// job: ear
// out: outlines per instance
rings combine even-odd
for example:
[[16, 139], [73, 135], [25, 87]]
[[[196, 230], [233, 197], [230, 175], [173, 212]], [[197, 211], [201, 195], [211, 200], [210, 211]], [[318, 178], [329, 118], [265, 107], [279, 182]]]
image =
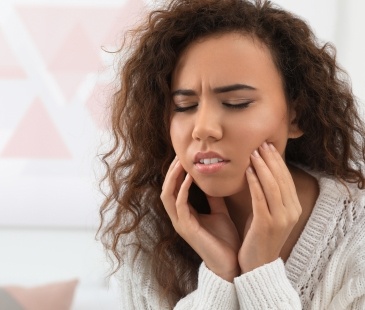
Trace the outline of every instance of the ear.
[[293, 109], [291, 109], [290, 114], [290, 122], [289, 127], [288, 138], [293, 139], [299, 138], [300, 137], [304, 134], [302, 130], [298, 127], [298, 125], [296, 117], [296, 111]]

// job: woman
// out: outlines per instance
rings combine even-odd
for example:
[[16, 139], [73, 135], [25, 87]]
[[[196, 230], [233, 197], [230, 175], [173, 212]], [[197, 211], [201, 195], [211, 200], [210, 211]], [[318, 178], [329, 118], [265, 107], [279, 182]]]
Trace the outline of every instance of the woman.
[[104, 157], [111, 190], [101, 208], [103, 241], [106, 248], [113, 253], [117, 264], [115, 270], [121, 278], [123, 307], [127, 309], [323, 309], [362, 309], [365, 305], [365, 248], [364, 175], [362, 169], [364, 158], [364, 131], [351, 90], [335, 61], [333, 48], [328, 44], [320, 45], [305, 22], [266, 1], [224, 0], [174, 0], [166, 8], [151, 13], [147, 22], [133, 33], [132, 51], [121, 69], [121, 86], [115, 97], [112, 114], [114, 146]]

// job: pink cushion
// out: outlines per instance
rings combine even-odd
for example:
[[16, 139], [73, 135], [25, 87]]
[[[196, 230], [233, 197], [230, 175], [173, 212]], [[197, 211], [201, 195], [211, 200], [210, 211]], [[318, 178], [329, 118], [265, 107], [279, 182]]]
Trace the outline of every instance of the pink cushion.
[[34, 287], [8, 286], [2, 287], [2, 290], [7, 293], [11, 298], [25, 310], [70, 310], [75, 290], [78, 281], [77, 279], [68, 281], [52, 283], [40, 286]]

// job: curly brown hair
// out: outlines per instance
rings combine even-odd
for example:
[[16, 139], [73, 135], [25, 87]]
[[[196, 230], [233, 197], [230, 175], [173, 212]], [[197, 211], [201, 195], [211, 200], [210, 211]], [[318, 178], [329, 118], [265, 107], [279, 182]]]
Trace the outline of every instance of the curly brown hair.
[[[114, 142], [112, 148], [101, 158], [106, 166], [106, 174], [102, 182], [107, 182], [110, 189], [100, 209], [101, 221], [99, 232], [105, 247], [115, 259], [115, 272], [120, 268], [127, 248], [121, 242], [125, 236], [134, 233], [136, 246], [149, 253], [153, 272], [164, 295], [173, 303], [193, 290], [197, 283], [197, 269], [202, 260], [175, 231], [160, 199], [161, 188], [169, 165], [175, 155], [169, 135], [169, 124], [171, 109], [171, 76], [178, 58], [184, 49], [195, 40], [211, 35], [235, 32], [251, 36], [263, 42], [270, 49], [274, 61], [282, 77], [288, 104], [296, 110], [296, 122], [304, 133], [300, 138], [287, 141], [286, 160], [332, 175], [341, 180], [358, 184], [360, 188], [364, 187], [364, 175], [361, 167], [365, 158], [364, 127], [357, 111], [356, 102], [346, 75], [337, 65], [334, 48], [330, 43], [323, 44], [317, 40], [310, 28], [303, 20], [267, 1], [227, 0], [173, 0], [162, 9], [151, 12], [144, 23], [130, 33], [129, 50], [120, 68], [120, 84], [112, 105], [112, 130]], [[189, 199], [199, 212], [208, 212], [202, 192], [193, 187]], [[153, 228], [153, 244], [147, 226]]]

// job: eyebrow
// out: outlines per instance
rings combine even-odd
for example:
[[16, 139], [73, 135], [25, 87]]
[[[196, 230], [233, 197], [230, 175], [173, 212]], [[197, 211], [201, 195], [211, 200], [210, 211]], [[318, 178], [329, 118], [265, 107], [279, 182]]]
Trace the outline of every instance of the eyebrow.
[[[231, 84], [233, 85], [229, 85], [215, 88], [213, 90], [214, 93], [222, 93], [240, 90], [255, 90], [257, 89], [253, 87], [245, 84]], [[172, 92], [172, 97], [180, 95], [183, 96], [196, 96], [197, 94], [194, 90], [188, 89], [179, 89]]]

